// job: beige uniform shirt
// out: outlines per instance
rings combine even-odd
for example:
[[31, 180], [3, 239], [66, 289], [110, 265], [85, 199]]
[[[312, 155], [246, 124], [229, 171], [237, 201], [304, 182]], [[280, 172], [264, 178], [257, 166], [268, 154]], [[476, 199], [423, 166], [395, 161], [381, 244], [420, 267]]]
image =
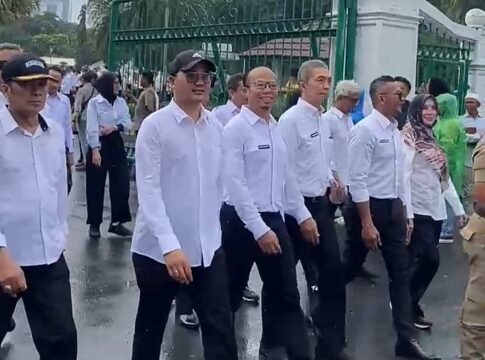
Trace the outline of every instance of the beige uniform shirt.
[[[481, 141], [474, 150], [473, 157], [474, 184], [485, 183], [485, 142]], [[466, 226], [461, 232], [462, 236], [467, 240], [469, 240], [476, 234], [485, 234], [485, 218], [480, 217], [478, 214], [474, 213], [471, 217], [469, 222]]]

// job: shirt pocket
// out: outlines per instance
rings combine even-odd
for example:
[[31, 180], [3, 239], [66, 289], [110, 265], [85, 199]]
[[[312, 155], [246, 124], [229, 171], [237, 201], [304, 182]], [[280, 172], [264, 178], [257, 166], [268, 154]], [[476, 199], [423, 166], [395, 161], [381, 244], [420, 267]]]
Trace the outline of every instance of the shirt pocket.
[[394, 157], [394, 141], [392, 137], [386, 138], [388, 137], [383, 137], [385, 138], [379, 138], [378, 141], [376, 149], [377, 156], [382, 157], [386, 157], [391, 156], [389, 157]]
[[300, 148], [304, 157], [309, 156], [313, 157], [315, 152], [319, 150], [322, 140], [325, 144], [325, 142], [330, 143], [330, 139], [328, 137], [325, 139], [321, 139], [322, 135], [319, 131], [315, 131], [310, 133], [310, 132], [305, 134], [301, 136], [300, 141]]

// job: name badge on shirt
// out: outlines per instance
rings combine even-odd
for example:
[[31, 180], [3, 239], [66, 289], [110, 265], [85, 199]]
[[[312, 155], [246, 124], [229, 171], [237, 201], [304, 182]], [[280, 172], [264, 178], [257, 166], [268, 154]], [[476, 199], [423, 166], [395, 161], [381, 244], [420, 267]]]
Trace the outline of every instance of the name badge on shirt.
[[390, 139], [382, 139], [381, 138], [380, 143], [389, 143], [390, 141]]
[[270, 149], [270, 145], [259, 145], [258, 148], [259, 150]]
[[315, 132], [311, 134], [311, 138], [313, 138], [319, 136], [319, 132], [317, 132], [319, 131]]

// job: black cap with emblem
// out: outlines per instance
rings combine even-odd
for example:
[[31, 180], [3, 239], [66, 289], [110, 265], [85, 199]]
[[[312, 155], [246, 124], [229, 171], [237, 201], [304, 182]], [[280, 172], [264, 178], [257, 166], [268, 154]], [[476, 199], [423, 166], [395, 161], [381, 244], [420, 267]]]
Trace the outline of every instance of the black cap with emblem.
[[2, 78], [4, 82], [13, 81], [30, 81], [42, 79], [53, 79], [49, 74], [48, 68], [42, 59], [31, 54], [24, 53], [12, 57], [4, 66], [2, 70]]
[[211, 61], [203, 57], [201, 54], [194, 50], [187, 50], [178, 54], [172, 62], [168, 66], [168, 72], [170, 75], [174, 75], [181, 71], [187, 71], [191, 69], [198, 64], [202, 63], [207, 65], [209, 72], [215, 72], [216, 68], [215, 64]]

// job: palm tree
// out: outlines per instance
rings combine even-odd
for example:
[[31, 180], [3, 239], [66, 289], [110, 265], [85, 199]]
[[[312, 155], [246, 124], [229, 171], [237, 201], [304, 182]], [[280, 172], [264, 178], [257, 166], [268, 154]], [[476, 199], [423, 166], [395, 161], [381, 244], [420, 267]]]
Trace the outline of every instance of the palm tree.
[[0, 0], [0, 25], [6, 24], [11, 21], [17, 20], [23, 17], [29, 16], [33, 10], [38, 9], [40, 0]]

